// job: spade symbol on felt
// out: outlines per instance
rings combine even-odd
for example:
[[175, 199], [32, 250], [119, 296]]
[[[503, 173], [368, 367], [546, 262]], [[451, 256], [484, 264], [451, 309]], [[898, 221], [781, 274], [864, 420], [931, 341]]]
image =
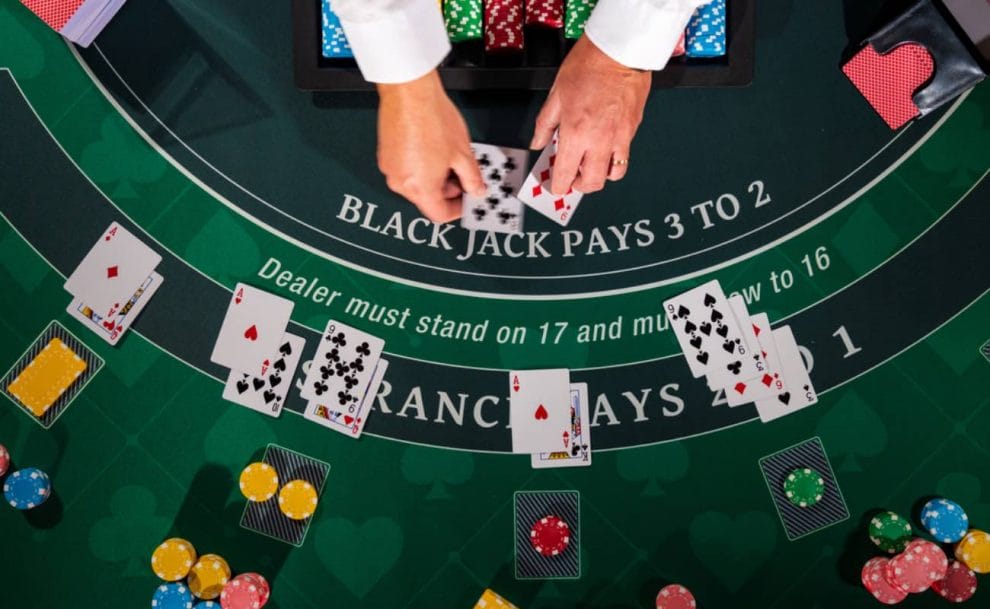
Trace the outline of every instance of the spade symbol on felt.
[[708, 322], [704, 322], [700, 325], [699, 330], [707, 336], [710, 336], [712, 328], [712, 325]]
[[712, 296], [711, 295], [706, 293], [703, 301], [705, 306], [709, 306], [709, 307], [713, 306], [716, 302], [716, 299]]
[[252, 342], [258, 339], [258, 331], [256, 325], [251, 325], [244, 333], [244, 337]]
[[534, 413], [534, 418], [537, 420], [546, 420], [548, 417], [548, 413], [544, 406], [540, 404]]

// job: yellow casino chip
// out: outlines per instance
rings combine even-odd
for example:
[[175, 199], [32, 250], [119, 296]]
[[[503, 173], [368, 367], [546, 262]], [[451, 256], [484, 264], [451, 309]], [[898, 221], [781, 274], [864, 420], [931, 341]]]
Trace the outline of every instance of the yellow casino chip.
[[172, 538], [165, 541], [156, 548], [152, 556], [151, 563], [152, 569], [158, 577], [166, 581], [179, 581], [186, 577], [196, 562], [197, 556], [196, 551], [191, 543], [181, 538]]
[[280, 492], [278, 501], [280, 509], [284, 515], [293, 520], [303, 520], [311, 516], [316, 510], [318, 499], [316, 490], [309, 482], [302, 480], [294, 480], [287, 483]]
[[76, 380], [87, 368], [87, 363], [59, 339], [54, 337], [16, 378], [7, 388], [8, 392], [24, 405], [37, 417], [41, 417]]
[[224, 587], [231, 578], [231, 570], [226, 560], [215, 554], [204, 554], [192, 567], [188, 576], [188, 584], [190, 591], [195, 597], [206, 600], [212, 600], [219, 597]]
[[481, 597], [475, 605], [474, 609], [519, 609], [515, 606], [490, 589], [485, 589]]
[[239, 487], [242, 494], [249, 500], [255, 502], [264, 502], [274, 497], [278, 489], [279, 478], [275, 469], [267, 463], [257, 462], [249, 464], [242, 472], [239, 479]]

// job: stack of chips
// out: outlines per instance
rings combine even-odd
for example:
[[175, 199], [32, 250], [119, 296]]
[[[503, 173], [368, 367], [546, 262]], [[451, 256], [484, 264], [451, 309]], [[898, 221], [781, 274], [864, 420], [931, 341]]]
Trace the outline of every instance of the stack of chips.
[[565, 13], [565, 20], [564, 29], [565, 37], [569, 39], [575, 39], [580, 38], [584, 31], [585, 26], [593, 10], [597, 3], [597, 0], [568, 0]]
[[522, 0], [485, 0], [485, 50], [490, 52], [495, 51], [520, 51], [523, 47], [523, 9]]
[[686, 51], [688, 57], [718, 57], [726, 54], [726, 0], [713, 0], [707, 4], [699, 7], [689, 22], [686, 32]]
[[[203, 599], [194, 608], [200, 609], [259, 609], [267, 603], [270, 596], [270, 586], [263, 576], [255, 573], [245, 573], [232, 578], [231, 569], [226, 560], [215, 554], [206, 554], [198, 557], [195, 549], [190, 542], [180, 538], [172, 538], [165, 541], [156, 548], [151, 559], [152, 569], [158, 577], [169, 583], [159, 586], [154, 593], [152, 605], [155, 609], [193, 609], [194, 599]], [[234, 593], [227, 594], [228, 590], [236, 581]]]
[[3, 486], [5, 500], [13, 507], [20, 510], [28, 510], [36, 508], [46, 502], [51, 494], [51, 482], [47, 474], [37, 468], [26, 468], [14, 472], [8, 477]]
[[331, 7], [331, 0], [322, 0], [322, 52], [324, 57], [331, 58], [353, 58], [353, 53], [345, 34], [339, 18], [333, 11]]
[[231, 569], [223, 558], [214, 554], [207, 554], [200, 557], [188, 574], [188, 586], [193, 595], [199, 599], [212, 600], [219, 597], [223, 588], [231, 578]]
[[537, 25], [555, 28], [559, 28], [563, 27], [563, 6], [564, 0], [526, 0], [526, 15], [525, 22], [529, 25]]
[[193, 598], [189, 589], [181, 583], [161, 584], [155, 591], [151, 604], [154, 609], [192, 609], [193, 605]]
[[9, 453], [5, 447], [0, 443], [0, 477], [4, 476], [9, 468], [10, 464], [10, 457]]
[[220, 599], [222, 609], [259, 609], [267, 603], [270, 597], [270, 587], [266, 579], [257, 573], [244, 573], [234, 578], [224, 586]]
[[447, 0], [443, 5], [443, 13], [445, 24], [451, 42], [459, 42], [480, 39], [482, 35], [483, 13], [482, 0]]

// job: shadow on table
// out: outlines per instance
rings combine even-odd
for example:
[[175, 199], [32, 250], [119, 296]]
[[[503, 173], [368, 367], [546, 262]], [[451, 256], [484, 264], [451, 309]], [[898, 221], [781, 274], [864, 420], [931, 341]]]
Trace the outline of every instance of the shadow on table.
[[10, 464], [7, 472], [13, 472], [20, 468], [37, 467], [46, 473], [52, 481], [52, 487], [51, 496], [40, 506], [23, 512], [24, 519], [32, 528], [44, 530], [51, 529], [60, 523], [64, 515], [64, 505], [59, 494], [57, 478], [69, 441], [69, 435], [63, 425], [57, 425], [51, 429], [40, 432], [50, 434], [57, 448], [54, 460], [50, 463], [39, 467], [38, 464], [22, 462], [13, 454], [10, 455]]

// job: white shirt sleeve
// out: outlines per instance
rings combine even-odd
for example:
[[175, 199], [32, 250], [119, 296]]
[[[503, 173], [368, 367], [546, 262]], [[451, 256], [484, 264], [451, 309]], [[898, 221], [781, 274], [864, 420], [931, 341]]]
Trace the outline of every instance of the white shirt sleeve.
[[711, 0], [599, 0], [585, 27], [585, 33], [596, 46], [613, 59], [626, 66], [646, 70], [660, 70], [665, 67], [679, 39], [695, 10]]
[[365, 79], [377, 83], [400, 83], [415, 80], [437, 67], [451, 48], [437, 0], [332, 0], [331, 7], [340, 19], [356, 61]]

